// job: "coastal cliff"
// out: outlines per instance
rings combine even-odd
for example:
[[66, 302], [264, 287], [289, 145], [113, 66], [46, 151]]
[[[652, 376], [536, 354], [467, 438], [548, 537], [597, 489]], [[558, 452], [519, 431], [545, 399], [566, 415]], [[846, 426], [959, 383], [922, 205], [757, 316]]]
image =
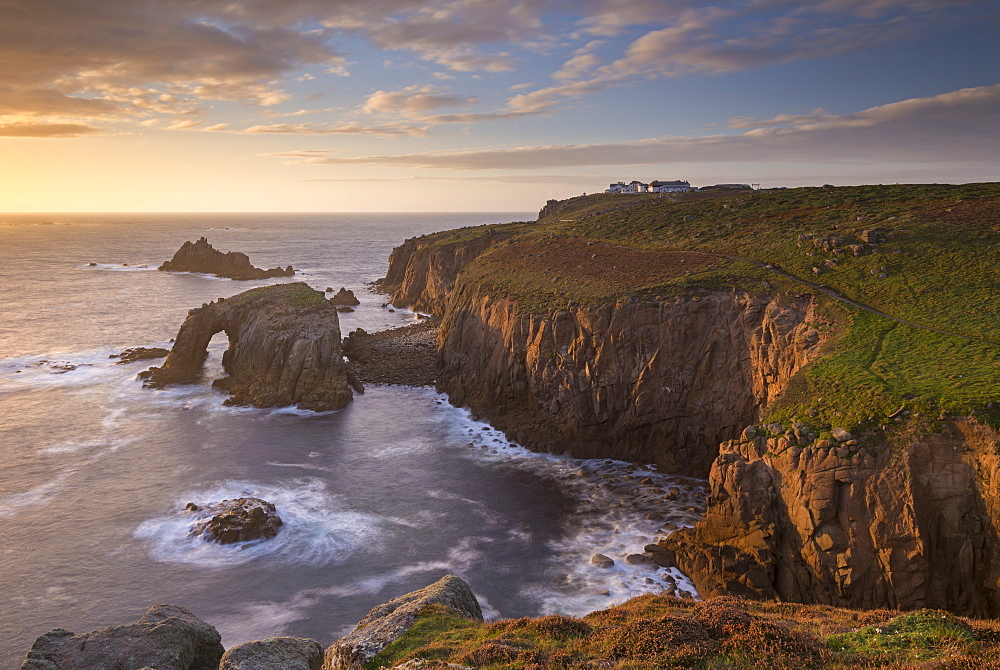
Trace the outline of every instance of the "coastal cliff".
[[492, 240], [470, 228], [412, 240], [394, 252], [385, 284], [398, 305], [416, 305], [440, 315], [438, 387], [531, 449], [654, 463], [669, 472], [710, 478], [711, 496], [705, 518], [661, 542], [661, 551], [692, 578], [704, 596], [725, 594], [854, 607], [943, 608], [976, 615], [1000, 615], [1000, 374], [994, 276], [1000, 261], [1000, 184], [798, 189], [767, 193], [690, 195], [667, 199], [590, 196], [546, 204], [537, 223]]
[[678, 567], [690, 576], [704, 597], [726, 594], [859, 608], [941, 608], [969, 615], [997, 617], [1000, 610], [1000, 433], [980, 423], [963, 418], [941, 422], [940, 428], [893, 449], [887, 448], [875, 454], [846, 443], [810, 439], [799, 431], [724, 442], [711, 471], [708, 511], [695, 527], [679, 530], [661, 543]]
[[352, 399], [352, 385], [361, 390], [343, 360], [340, 328], [336, 308], [319, 293], [301, 282], [252, 289], [227, 299], [220, 299], [189, 312], [163, 365], [140, 373], [145, 386], [156, 387], [193, 381], [200, 375], [210, 340], [217, 332], [226, 332], [230, 345], [223, 357], [223, 366], [229, 377], [214, 381], [215, 385], [233, 394], [226, 404], [265, 407], [293, 405], [316, 411], [338, 410]]
[[180, 272], [190, 272], [212, 274], [218, 277], [239, 280], [257, 280], [295, 275], [295, 271], [291, 265], [284, 268], [277, 267], [266, 270], [254, 267], [246, 254], [239, 252], [222, 252], [215, 249], [204, 236], [194, 242], [186, 241], [170, 260], [166, 261], [156, 269], [161, 271]]
[[462, 287], [441, 324], [439, 388], [448, 393], [453, 403], [470, 407], [516, 440], [535, 449], [587, 458], [610, 458], [656, 464], [666, 471], [689, 476], [706, 476], [721, 440], [737, 435], [744, 426], [759, 419], [763, 408], [782, 392], [789, 379], [817, 353], [821, 337], [812, 324], [817, 317], [809, 300], [786, 300], [764, 295], [713, 293], [698, 299], [630, 300], [588, 307], [574, 306], [545, 317], [522, 314], [516, 301], [478, 293], [473, 287]]

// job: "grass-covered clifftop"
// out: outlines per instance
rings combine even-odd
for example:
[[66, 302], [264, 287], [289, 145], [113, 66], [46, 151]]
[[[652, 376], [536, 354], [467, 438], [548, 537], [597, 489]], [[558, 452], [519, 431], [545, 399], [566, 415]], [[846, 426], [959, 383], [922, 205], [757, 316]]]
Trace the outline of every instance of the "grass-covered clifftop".
[[376, 669], [419, 658], [427, 660], [423, 667], [457, 667], [433, 664], [448, 663], [485, 670], [598, 668], [633, 670], [680, 668], [707, 670], [767, 669], [780, 670], [845, 670], [879, 668], [902, 670], [960, 668], [968, 670], [996, 668], [1000, 632], [997, 622], [959, 618], [934, 609], [903, 613], [887, 610], [860, 611], [826, 606], [742, 601], [732, 598], [719, 598], [700, 603], [667, 596], [643, 596], [578, 619], [558, 616], [480, 623], [455, 615], [439, 605], [425, 609], [412, 629], [391, 644], [366, 667]]
[[769, 419], [866, 428], [897, 421], [937, 421], [942, 412], [976, 416], [996, 425], [1000, 422], [1000, 183], [960, 185], [913, 185], [807, 188], [666, 195], [591, 195], [547, 204], [537, 223], [468, 228], [432, 236], [433, 243], [443, 245], [504, 231], [506, 238], [463, 269], [461, 280], [496, 295], [514, 298], [523, 310], [544, 316], [571, 303], [598, 304], [631, 298], [696, 300], [710, 291], [730, 291], [815, 296], [832, 326], [818, 323], [833, 335], [822, 358], [799, 374], [782, 398], [769, 409]]

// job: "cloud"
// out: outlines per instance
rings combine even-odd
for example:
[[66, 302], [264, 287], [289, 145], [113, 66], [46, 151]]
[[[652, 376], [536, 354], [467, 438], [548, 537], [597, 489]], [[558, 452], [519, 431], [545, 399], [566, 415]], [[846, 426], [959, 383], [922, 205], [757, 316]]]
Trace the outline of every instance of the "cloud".
[[12, 123], [0, 123], [0, 137], [17, 138], [59, 138], [78, 137], [98, 133], [100, 129], [91, 125], [75, 123], [48, 123], [26, 122], [16, 122]]
[[304, 135], [363, 135], [388, 138], [401, 136], [420, 137], [428, 135], [428, 129], [410, 125], [365, 126], [357, 124], [350, 124], [338, 126], [311, 124], [272, 124], [252, 126], [242, 131], [243, 134], [281, 134]]
[[277, 155], [302, 163], [324, 165], [373, 165], [464, 170], [533, 169], [603, 165], [631, 165], [684, 163], [797, 161], [803, 163], [843, 161], [861, 163], [969, 161], [994, 164], [1000, 152], [1000, 84], [960, 90], [926, 98], [916, 98], [880, 106], [843, 116], [807, 117], [787, 126], [755, 128], [736, 135], [652, 138], [632, 142], [547, 146], [532, 146], [501, 149], [341, 157], [322, 152], [292, 152]]
[[369, 96], [362, 107], [362, 111], [369, 114], [376, 113], [396, 113], [406, 115], [423, 114], [429, 111], [443, 107], [460, 106], [477, 103], [479, 98], [446, 94], [436, 87], [431, 85], [419, 86], [413, 85], [398, 91], [390, 92], [379, 90]]
[[590, 184], [596, 181], [606, 181], [613, 178], [606, 176], [596, 177], [592, 175], [491, 175], [435, 176], [415, 175], [403, 177], [341, 178], [322, 178], [294, 180], [298, 183], [323, 183], [392, 182], [425, 181], [486, 182], [516, 184], [556, 184], [571, 185]]

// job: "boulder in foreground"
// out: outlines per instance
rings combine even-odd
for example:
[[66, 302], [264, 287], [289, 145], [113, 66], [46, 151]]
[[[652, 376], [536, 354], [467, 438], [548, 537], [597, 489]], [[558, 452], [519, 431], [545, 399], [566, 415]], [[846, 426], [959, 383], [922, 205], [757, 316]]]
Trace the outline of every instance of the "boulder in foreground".
[[215, 628], [201, 620], [183, 607], [170, 604], [153, 605], [136, 623], [109, 627], [98, 631], [78, 635], [64, 629], [55, 629], [41, 636], [35, 641], [22, 666], [22, 670], [94, 670], [155, 668], [159, 670], [216, 670], [224, 651], [219, 634]]
[[278, 637], [241, 644], [226, 651], [219, 666], [219, 670], [320, 670], [323, 659], [323, 649], [319, 643], [311, 639], [287, 637]]
[[239, 280], [255, 280], [295, 275], [295, 271], [291, 265], [283, 269], [279, 267], [266, 270], [254, 267], [246, 254], [239, 252], [222, 252], [215, 249], [204, 236], [194, 242], [186, 241], [169, 261], [165, 261], [158, 269], [162, 271], [203, 273], [212, 274], [218, 277]]
[[432, 605], [443, 605], [461, 616], [478, 621], [483, 621], [481, 609], [471, 589], [465, 581], [453, 575], [447, 575], [430, 586], [404, 595], [377, 606], [370, 611], [351, 633], [333, 644], [326, 650], [323, 670], [359, 670], [387, 646], [410, 629], [421, 611]]

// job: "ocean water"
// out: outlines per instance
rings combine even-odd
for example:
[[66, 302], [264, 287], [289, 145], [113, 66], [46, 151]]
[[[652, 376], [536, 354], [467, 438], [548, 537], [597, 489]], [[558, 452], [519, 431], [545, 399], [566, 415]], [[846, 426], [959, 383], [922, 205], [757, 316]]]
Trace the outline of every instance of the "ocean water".
[[[413, 313], [382, 307], [388, 298], [366, 290], [366, 284], [384, 274], [390, 249], [407, 237], [447, 228], [532, 218], [526, 213], [452, 214], [277, 214], [0, 215], [0, 612], [0, 667], [17, 667], [36, 636], [58, 626], [81, 633], [134, 620], [154, 602], [180, 603], [219, 629], [225, 646], [276, 635], [311, 636], [326, 645], [349, 630], [372, 606], [452, 573], [469, 581], [489, 617], [509, 617], [558, 612], [577, 616], [642, 593], [672, 588], [695, 592], [678, 572], [625, 564], [623, 558], [677, 526], [691, 525], [702, 511], [703, 483], [614, 461], [585, 461], [528, 452], [428, 387], [374, 386], [341, 411], [320, 414], [288, 408], [266, 410], [228, 407], [210, 380], [221, 375], [224, 334], [213, 340], [202, 381], [157, 391], [142, 388], [135, 375], [158, 360], [119, 365], [108, 356], [134, 346], [168, 346], [190, 307], [276, 281], [244, 282], [155, 271], [184, 241], [206, 236], [217, 249], [244, 251], [258, 268], [292, 264], [302, 272], [294, 278], [318, 289], [348, 287], [363, 301], [354, 313], [341, 314], [341, 331], [385, 329], [412, 322]], [[276, 538], [263, 542], [220, 546], [191, 537], [184, 506], [250, 495], [273, 501], [285, 523]], [[609, 570], [589, 564], [598, 551], [617, 560]]]

